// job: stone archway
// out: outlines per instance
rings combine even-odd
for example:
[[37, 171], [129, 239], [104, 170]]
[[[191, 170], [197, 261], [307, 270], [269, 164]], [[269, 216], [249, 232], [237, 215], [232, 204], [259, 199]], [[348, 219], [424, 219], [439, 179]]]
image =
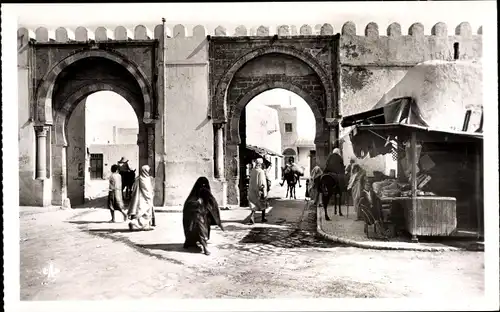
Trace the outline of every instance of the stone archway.
[[[226, 138], [225, 150], [226, 152], [226, 161], [225, 166], [230, 170], [225, 170], [226, 174], [228, 201], [231, 204], [246, 202], [240, 198], [245, 194], [242, 190], [244, 178], [245, 166], [241, 158], [246, 146], [246, 119], [245, 108], [251, 100], [263, 92], [278, 88], [292, 92], [300, 96], [308, 105], [311, 109], [315, 118], [316, 128], [315, 141], [317, 149], [326, 151], [325, 132], [326, 126], [320, 110], [318, 106], [309, 93], [302, 88], [290, 82], [276, 81], [271, 81], [258, 85], [242, 94], [236, 98], [236, 104], [232, 107], [230, 117], [228, 134]], [[296, 152], [292, 149], [294, 157], [296, 157]], [[285, 163], [287, 158], [285, 157]]]
[[149, 121], [153, 113], [152, 110], [153, 107], [152, 102], [153, 97], [152, 88], [147, 79], [145, 74], [141, 68], [128, 61], [126, 57], [117, 52], [113, 52], [97, 49], [88, 49], [90, 50], [79, 51], [63, 59], [49, 70], [42, 79], [42, 84], [37, 88], [34, 119], [36, 124], [51, 124], [52, 118], [53, 103], [52, 99], [55, 83], [61, 72], [68, 67], [77, 62], [85, 59], [94, 58], [100, 58], [105, 59], [120, 65], [133, 77], [139, 86], [142, 97], [144, 108], [143, 118]]
[[[130, 103], [138, 119], [139, 129], [138, 141], [139, 151], [139, 165], [148, 164], [151, 168], [155, 168], [154, 149], [154, 124], [151, 116], [153, 111], [151, 91], [151, 87], [139, 69], [123, 58], [114, 53], [98, 50], [89, 50], [69, 56], [55, 66], [45, 76], [43, 82], [37, 91], [37, 99], [35, 113], [35, 121], [37, 125], [43, 124], [43, 129], [49, 130], [52, 144], [47, 150], [49, 156], [46, 165], [48, 177], [52, 177], [52, 204], [60, 205], [68, 195], [68, 181], [67, 150], [68, 146], [67, 131], [69, 118], [79, 103], [91, 94], [100, 91], [112, 91], [120, 95]], [[86, 167], [84, 156], [80, 155], [78, 166]], [[82, 147], [78, 145], [77, 150], [82, 151]], [[83, 148], [83, 153], [87, 152]], [[39, 158], [40, 153], [36, 153]]]
[[225, 72], [217, 83], [212, 101], [212, 114], [215, 121], [227, 121], [229, 108], [227, 104], [227, 96], [231, 82], [236, 74], [244, 65], [253, 60], [262, 56], [270, 54], [278, 54], [290, 56], [299, 60], [311, 68], [317, 76], [325, 90], [325, 110], [324, 117], [333, 117], [333, 104], [336, 99], [336, 95], [333, 91], [333, 83], [332, 79], [314, 57], [290, 46], [270, 45], [253, 50], [242, 56]]
[[239, 158], [240, 148], [247, 143], [240, 137], [241, 129], [240, 118], [244, 118], [244, 107], [253, 97], [264, 91], [275, 88], [283, 88], [300, 95], [310, 105], [316, 120], [316, 129], [315, 144], [319, 162], [326, 161], [326, 157], [336, 134], [335, 118], [338, 118], [338, 88], [336, 83], [338, 74], [338, 43], [340, 35], [313, 37], [307, 36], [294, 38], [277, 36], [247, 37], [224, 37], [220, 36], [210, 37], [209, 57], [210, 63], [211, 118], [214, 125], [216, 142], [215, 143], [216, 175], [227, 185], [227, 204], [234, 205], [239, 203], [240, 165]]

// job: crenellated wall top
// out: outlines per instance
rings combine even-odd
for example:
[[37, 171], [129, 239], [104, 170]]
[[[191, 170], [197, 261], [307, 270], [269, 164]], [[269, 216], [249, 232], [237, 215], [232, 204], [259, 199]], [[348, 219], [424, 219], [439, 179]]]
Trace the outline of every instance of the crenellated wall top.
[[[90, 40], [101, 41], [118, 41], [163, 39], [163, 26], [160, 24], [151, 29], [143, 25], [137, 25], [133, 29], [122, 26], [118, 26], [113, 29], [101, 26], [93, 28], [80, 26], [75, 29], [60, 27], [53, 29], [42, 27], [31, 29], [22, 27], [18, 29], [18, 38], [23, 42], [33, 41], [41, 43], [52, 42], [85, 42]], [[223, 26], [219, 26], [209, 32], [205, 26], [199, 25], [189, 28], [181, 24], [166, 28], [167, 40], [189, 39], [202, 39], [208, 35], [217, 36], [300, 36], [323, 35], [333, 35], [339, 32], [343, 36], [357, 36], [357, 28], [355, 23], [348, 21], [338, 31], [329, 23], [313, 25], [305, 24], [299, 27], [292, 25], [280, 25], [272, 27], [262, 25], [248, 28], [243, 25], [238, 26], [233, 29], [227, 29]], [[378, 24], [370, 21], [364, 28], [364, 37], [370, 38], [387, 37], [399, 37], [403, 36], [414, 37], [420, 37], [429, 36], [424, 34], [424, 26], [418, 22], [411, 25], [404, 35], [399, 23], [392, 23], [387, 27], [385, 35], [381, 35]], [[473, 32], [469, 22], [463, 22], [456, 26], [453, 33], [449, 34], [447, 24], [440, 22], [431, 27], [430, 35], [440, 37], [452, 35], [456, 36], [469, 37], [476, 35], [482, 35], [482, 26]]]

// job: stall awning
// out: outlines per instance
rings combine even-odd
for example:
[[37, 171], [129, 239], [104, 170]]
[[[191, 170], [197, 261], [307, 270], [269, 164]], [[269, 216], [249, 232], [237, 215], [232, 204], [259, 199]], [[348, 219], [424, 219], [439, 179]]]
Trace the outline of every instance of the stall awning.
[[437, 129], [413, 124], [406, 124], [394, 123], [392, 124], [382, 124], [360, 125], [356, 126], [352, 133], [353, 136], [359, 131], [375, 131], [381, 135], [391, 136], [399, 135], [408, 136], [413, 132], [417, 131], [417, 134], [424, 135], [439, 141], [470, 141], [483, 140], [483, 133], [476, 133], [461, 131], [457, 131], [441, 129]]
[[269, 149], [262, 147], [255, 146], [251, 145], [246, 145], [247, 149], [251, 150], [258, 154], [262, 156], [268, 155], [280, 157], [282, 158], [284, 156], [280, 154]]
[[246, 148], [244, 157], [244, 163], [247, 164], [251, 163], [251, 162], [257, 158], [263, 158], [264, 162], [267, 166], [271, 165], [271, 163], [267, 160], [265, 156], [270, 155], [272, 156], [283, 157], [283, 156], [277, 153], [266, 148], [254, 146], [252, 145], [247, 145]]
[[383, 105], [378, 105], [372, 110], [344, 117], [341, 123], [342, 127], [347, 127], [362, 124], [390, 124], [403, 123], [424, 126], [428, 126], [421, 116], [418, 106], [416, 105], [411, 97], [404, 97], [395, 99]]

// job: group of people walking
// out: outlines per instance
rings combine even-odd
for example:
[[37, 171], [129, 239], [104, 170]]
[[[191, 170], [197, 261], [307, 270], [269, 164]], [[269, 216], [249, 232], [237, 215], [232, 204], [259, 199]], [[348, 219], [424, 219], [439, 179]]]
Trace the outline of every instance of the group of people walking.
[[[122, 178], [120, 172], [129, 172], [130, 168], [127, 159], [123, 158], [116, 164], [112, 165], [111, 169], [112, 173], [109, 179], [108, 207], [112, 217], [111, 222], [115, 222], [115, 213], [121, 213], [128, 224], [130, 230], [152, 230], [155, 225], [154, 206], [153, 200], [154, 196], [153, 178], [150, 175], [150, 167], [147, 165], [143, 165], [140, 170], [140, 174], [135, 180], [132, 187], [132, 196], [126, 212], [125, 210], [123, 196]], [[211, 192], [209, 181], [206, 177], [199, 177], [195, 183], [184, 204], [183, 211], [183, 223], [185, 238], [184, 248], [196, 248], [198, 241], [201, 245], [206, 256], [210, 254], [207, 247], [207, 242], [210, 237], [210, 227], [217, 224], [222, 230], [224, 230], [220, 217], [219, 207], [217, 202]]]
[[152, 179], [150, 175], [150, 168], [147, 164], [142, 166], [138, 177], [136, 178], [132, 187], [132, 195], [126, 213], [124, 206], [122, 177], [119, 172], [131, 171], [127, 160], [123, 157], [118, 163], [111, 166], [111, 175], [109, 179], [108, 208], [111, 214], [111, 222], [116, 222], [115, 213], [120, 212], [123, 216], [125, 220], [129, 220], [129, 226], [130, 230], [138, 229], [149, 230], [154, 226], [154, 215], [153, 198], [154, 192]]

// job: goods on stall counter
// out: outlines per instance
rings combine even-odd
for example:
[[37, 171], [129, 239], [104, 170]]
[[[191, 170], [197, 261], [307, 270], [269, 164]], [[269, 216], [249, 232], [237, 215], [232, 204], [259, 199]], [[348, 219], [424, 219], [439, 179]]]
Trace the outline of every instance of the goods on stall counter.
[[[427, 192], [419, 190], [417, 190], [417, 196], [436, 196], [436, 194], [432, 192]], [[411, 195], [411, 191], [403, 191], [400, 196], [403, 197], [410, 197]]]

